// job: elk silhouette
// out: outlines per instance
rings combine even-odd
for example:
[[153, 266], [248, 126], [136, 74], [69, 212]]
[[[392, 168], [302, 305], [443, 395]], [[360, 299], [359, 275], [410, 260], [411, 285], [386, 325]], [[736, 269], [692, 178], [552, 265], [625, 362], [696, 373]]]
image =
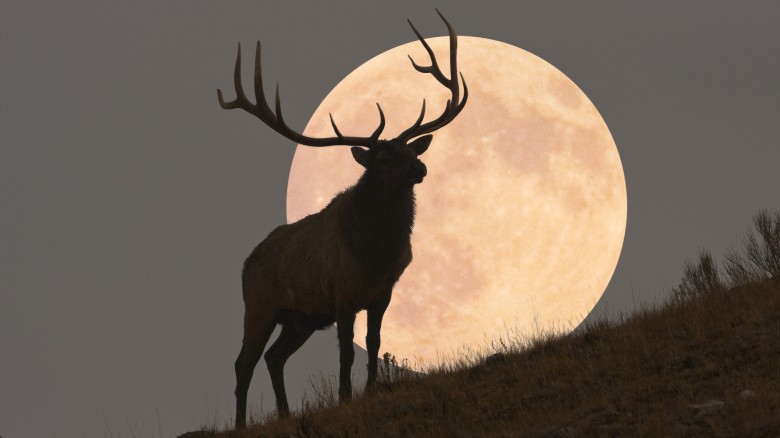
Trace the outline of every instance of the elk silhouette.
[[[465, 106], [469, 91], [461, 73], [458, 81], [457, 56], [457, 35], [445, 17], [437, 10], [449, 31], [450, 79], [443, 74], [430, 47], [411, 22], [411, 27], [430, 56], [431, 66], [420, 66], [410, 57], [416, 71], [430, 74], [453, 94], [440, 117], [422, 124], [425, 114], [425, 99], [420, 114], [414, 124], [392, 140], [379, 140], [385, 124], [384, 113], [377, 102], [380, 118], [379, 125], [370, 137], [343, 136], [330, 115], [330, 120], [336, 137], [313, 138], [294, 131], [283, 120], [277, 83], [275, 113], [268, 105], [263, 90], [260, 41], [256, 46], [254, 77], [255, 104], [248, 100], [242, 89], [240, 43], [234, 71], [235, 100], [227, 103], [218, 89], [219, 104], [225, 109], [240, 108], [257, 117], [275, 131], [300, 144], [318, 147], [341, 145], [351, 146], [352, 157], [366, 169], [356, 184], [337, 195], [325, 208], [296, 222], [276, 228], [252, 252], [244, 264], [242, 274], [243, 297], [245, 305], [243, 346], [235, 363], [236, 381], [236, 428], [245, 427], [247, 394], [254, 369], [275, 326], [282, 324], [281, 334], [265, 355], [276, 399], [277, 412], [282, 418], [290, 414], [284, 385], [283, 368], [286, 361], [315, 332], [336, 323], [340, 353], [339, 398], [342, 403], [352, 398], [351, 369], [354, 360], [353, 327], [357, 311], [367, 310], [368, 388], [376, 382], [381, 323], [395, 284], [412, 259], [410, 239], [415, 213], [414, 185], [422, 182], [428, 170], [418, 158], [430, 145], [433, 135], [426, 135], [450, 123]], [[460, 81], [463, 81], [463, 97], [460, 101]]]

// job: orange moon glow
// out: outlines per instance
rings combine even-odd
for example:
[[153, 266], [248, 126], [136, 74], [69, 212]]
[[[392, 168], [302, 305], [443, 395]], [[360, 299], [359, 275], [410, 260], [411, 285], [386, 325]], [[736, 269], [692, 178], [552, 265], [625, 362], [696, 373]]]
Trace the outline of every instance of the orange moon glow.
[[[411, 360], [411, 365], [434, 364], [465, 346], [478, 351], [509, 329], [516, 334], [528, 334], [551, 326], [573, 328], [585, 318], [603, 293], [615, 269], [623, 243], [627, 213], [626, 185], [618, 151], [606, 124], [585, 94], [565, 75], [545, 61], [522, 49], [492, 40], [460, 36], [457, 61], [470, 90], [469, 99], [462, 113], [449, 125], [434, 133], [433, 143], [421, 158], [428, 168], [428, 177], [416, 187], [417, 212], [412, 241], [414, 258], [396, 286], [382, 326], [380, 351]], [[427, 103], [426, 122], [440, 115], [450, 94], [432, 76], [414, 71], [407, 54], [421, 65], [429, 65], [429, 57], [418, 40], [389, 50], [363, 64], [343, 79], [319, 106], [305, 130], [307, 136], [333, 137], [328, 116], [331, 112], [343, 135], [369, 136], [379, 123], [375, 102], [380, 102], [388, 120], [382, 138], [393, 138], [416, 121], [424, 97]], [[346, 147], [317, 148], [298, 145], [291, 168], [287, 196], [287, 220], [293, 222], [326, 206], [335, 194], [356, 182], [362, 171]], [[443, 72], [449, 72], [448, 40], [444, 37], [428, 39]], [[355, 325], [355, 342], [365, 348], [366, 312], [359, 313]]]

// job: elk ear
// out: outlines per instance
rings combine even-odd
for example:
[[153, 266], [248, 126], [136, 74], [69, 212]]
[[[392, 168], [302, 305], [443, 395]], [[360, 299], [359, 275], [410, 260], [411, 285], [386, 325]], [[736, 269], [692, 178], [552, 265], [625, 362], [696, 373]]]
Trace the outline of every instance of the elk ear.
[[369, 158], [369, 154], [368, 150], [358, 147], [352, 147], [351, 150], [354, 159], [365, 168], [369, 167], [368, 166]]
[[433, 136], [431, 135], [426, 135], [416, 139], [411, 143], [409, 145], [412, 149], [418, 156], [424, 153], [428, 148], [432, 140]]

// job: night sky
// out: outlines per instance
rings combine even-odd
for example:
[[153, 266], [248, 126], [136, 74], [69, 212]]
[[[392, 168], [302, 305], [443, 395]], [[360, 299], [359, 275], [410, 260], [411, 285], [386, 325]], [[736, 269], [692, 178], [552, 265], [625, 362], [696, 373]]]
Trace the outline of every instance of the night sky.
[[[232, 71], [237, 41], [246, 49], [262, 39], [266, 83], [281, 82], [286, 121], [299, 131], [333, 86], [360, 64], [382, 52], [415, 39], [405, 20], [410, 17], [425, 37], [446, 33], [433, 7], [439, 6], [460, 34], [500, 40], [537, 54], [571, 78], [593, 102], [611, 130], [623, 163], [628, 193], [628, 222], [624, 247], [616, 272], [595, 313], [630, 311], [636, 305], [661, 299], [679, 280], [684, 262], [706, 247], [717, 257], [738, 242], [758, 209], [779, 209], [780, 113], [780, 2], [657, 1], [644, 4], [562, 1], [508, 6], [495, 2], [371, 2], [307, 3], [229, 2], [40, 2], [4, 1], [0, 6], [0, 306], [0, 435], [6, 437], [173, 436], [209, 423], [225, 424], [233, 415], [233, 362], [240, 348], [243, 309], [239, 274], [244, 257], [276, 226], [285, 222], [286, 177], [296, 146], [246, 114], [220, 110], [215, 91], [219, 86], [232, 97]], [[309, 374], [332, 373], [338, 365], [335, 329], [318, 334], [289, 361], [286, 371], [291, 404], [298, 404]], [[273, 409], [270, 381], [261, 360], [250, 393], [250, 403]], [[353, 369], [358, 381], [364, 373], [365, 352], [359, 351]]]

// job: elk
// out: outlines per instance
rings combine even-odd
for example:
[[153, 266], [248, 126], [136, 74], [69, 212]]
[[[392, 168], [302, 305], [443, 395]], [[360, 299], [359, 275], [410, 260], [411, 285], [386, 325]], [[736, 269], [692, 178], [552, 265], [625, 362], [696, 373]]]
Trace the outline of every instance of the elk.
[[[422, 183], [428, 169], [418, 157], [430, 146], [433, 132], [450, 123], [463, 109], [468, 97], [468, 88], [457, 67], [457, 35], [445, 17], [437, 11], [449, 31], [450, 77], [446, 77], [439, 67], [433, 51], [410, 21], [410, 25], [430, 57], [431, 66], [420, 66], [410, 57], [413, 66], [418, 72], [430, 74], [452, 93], [441, 115], [424, 124], [425, 100], [418, 118], [413, 125], [391, 140], [379, 139], [385, 125], [385, 115], [377, 102], [381, 122], [370, 137], [343, 136], [330, 114], [330, 121], [336, 137], [316, 138], [303, 135], [288, 127], [282, 116], [278, 84], [276, 90], [275, 112], [271, 110], [264, 94], [261, 64], [261, 44], [257, 41], [254, 71], [254, 89], [256, 104], [249, 101], [242, 88], [240, 43], [234, 71], [235, 101], [226, 102], [218, 89], [219, 103], [223, 109], [240, 108], [257, 117], [276, 132], [297, 143], [313, 147], [350, 146], [353, 159], [366, 169], [355, 185], [340, 193], [322, 210], [293, 223], [277, 227], [253, 250], [243, 265], [242, 284], [245, 307], [243, 345], [235, 362], [236, 386], [236, 428], [245, 428], [247, 392], [254, 370], [275, 327], [282, 324], [281, 334], [264, 355], [275, 394], [277, 411], [280, 417], [290, 416], [284, 384], [283, 369], [287, 359], [305, 343], [315, 330], [322, 330], [336, 322], [340, 353], [339, 400], [344, 403], [352, 398], [351, 369], [354, 358], [353, 329], [356, 312], [367, 310], [368, 389], [375, 385], [382, 318], [391, 298], [393, 287], [412, 259], [410, 239], [415, 215], [414, 185]], [[463, 98], [459, 97], [461, 80], [463, 84]]]

